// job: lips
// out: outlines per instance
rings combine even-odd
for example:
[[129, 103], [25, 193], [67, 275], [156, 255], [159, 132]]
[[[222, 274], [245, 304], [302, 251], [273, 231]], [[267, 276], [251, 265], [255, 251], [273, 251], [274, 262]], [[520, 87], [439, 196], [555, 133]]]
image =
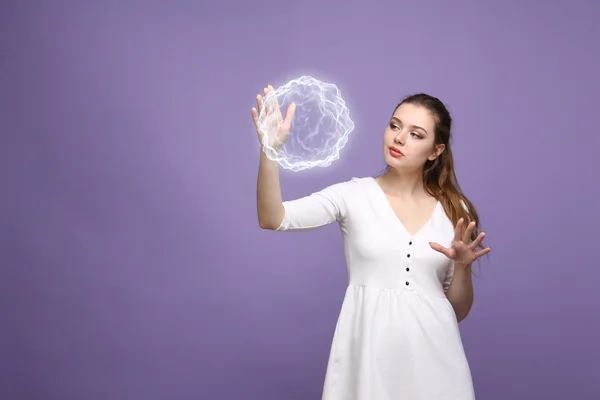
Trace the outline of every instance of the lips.
[[393, 147], [390, 147], [389, 150], [392, 157], [398, 158], [404, 156], [402, 152], [399, 150]]

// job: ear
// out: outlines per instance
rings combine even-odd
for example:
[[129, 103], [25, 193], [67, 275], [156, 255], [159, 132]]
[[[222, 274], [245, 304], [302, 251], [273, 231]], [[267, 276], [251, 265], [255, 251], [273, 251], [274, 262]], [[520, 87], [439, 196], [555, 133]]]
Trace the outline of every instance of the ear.
[[432, 161], [439, 157], [443, 152], [445, 150], [445, 146], [444, 144], [440, 144], [438, 145], [437, 145], [434, 151], [428, 158], [428, 160]]

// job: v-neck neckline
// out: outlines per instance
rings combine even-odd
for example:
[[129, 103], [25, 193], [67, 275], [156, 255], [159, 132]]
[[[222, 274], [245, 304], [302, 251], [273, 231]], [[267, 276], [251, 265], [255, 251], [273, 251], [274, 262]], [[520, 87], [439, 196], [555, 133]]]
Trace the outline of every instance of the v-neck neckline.
[[424, 231], [428, 226], [432, 220], [441, 204], [439, 200], [436, 200], [436, 204], [432, 212], [429, 217], [423, 225], [413, 234], [409, 232], [405, 225], [402, 222], [394, 210], [386, 194], [383, 189], [374, 177], [369, 178], [376, 187], [376, 189], [380, 194], [382, 199], [385, 206], [392, 218], [402, 231], [407, 234], [410, 238], [414, 238]]

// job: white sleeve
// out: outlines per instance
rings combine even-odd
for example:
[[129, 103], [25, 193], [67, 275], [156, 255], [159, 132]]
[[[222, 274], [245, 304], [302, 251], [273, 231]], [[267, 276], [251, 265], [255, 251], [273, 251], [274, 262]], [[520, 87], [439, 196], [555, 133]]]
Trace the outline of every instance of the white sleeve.
[[347, 210], [344, 193], [345, 186], [344, 183], [337, 183], [304, 197], [288, 201], [283, 202], [285, 212], [284, 217], [277, 231], [308, 230], [324, 226], [334, 222], [342, 222], [345, 218], [347, 214]]

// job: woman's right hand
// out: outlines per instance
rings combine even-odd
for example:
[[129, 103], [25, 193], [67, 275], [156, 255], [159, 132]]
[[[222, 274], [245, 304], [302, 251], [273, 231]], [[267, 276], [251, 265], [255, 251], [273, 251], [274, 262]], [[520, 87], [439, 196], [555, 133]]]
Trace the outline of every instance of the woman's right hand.
[[[263, 104], [263, 97], [259, 94], [256, 95], [257, 108], [252, 107], [252, 115], [253, 119], [261, 146], [277, 151], [281, 148], [288, 138], [291, 128], [291, 124], [295, 111], [296, 106], [293, 102], [288, 108], [284, 119], [281, 112], [274, 88], [270, 85], [264, 87], [264, 96], [267, 97], [267, 104]], [[259, 116], [264, 107], [264, 113], [259, 121]]]

